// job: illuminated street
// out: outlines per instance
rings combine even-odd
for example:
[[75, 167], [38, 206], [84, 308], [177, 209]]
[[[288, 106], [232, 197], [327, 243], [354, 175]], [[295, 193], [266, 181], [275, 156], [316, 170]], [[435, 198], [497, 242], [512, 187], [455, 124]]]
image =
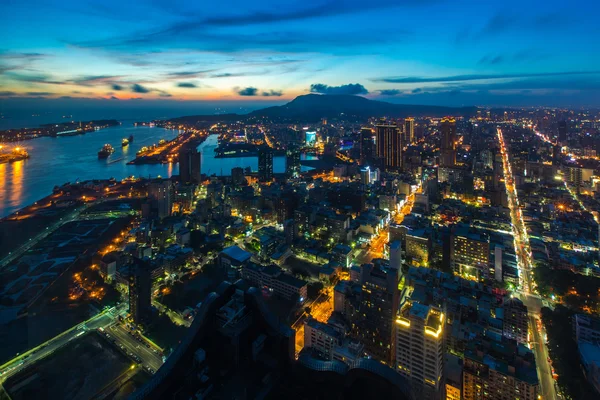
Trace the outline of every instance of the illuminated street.
[[518, 261], [520, 284], [518, 292], [523, 303], [527, 306], [530, 317], [529, 322], [530, 342], [535, 355], [538, 374], [540, 381], [540, 391], [543, 399], [556, 399], [556, 394], [554, 380], [551, 373], [551, 368], [548, 361], [548, 350], [545, 342], [538, 331], [537, 323], [540, 319], [541, 299], [533, 290], [532, 263], [528, 237], [520, 208], [511, 168], [508, 152], [501, 129], [497, 128], [497, 133], [502, 155], [504, 178], [513, 228], [514, 243]]

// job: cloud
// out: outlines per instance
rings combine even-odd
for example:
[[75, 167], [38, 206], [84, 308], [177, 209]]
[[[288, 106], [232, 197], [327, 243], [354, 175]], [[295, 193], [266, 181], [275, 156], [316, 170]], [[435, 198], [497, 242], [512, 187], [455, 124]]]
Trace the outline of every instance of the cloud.
[[362, 85], [357, 83], [355, 84], [349, 84], [338, 86], [329, 86], [325, 84], [318, 83], [310, 85], [310, 92], [315, 93], [325, 94], [342, 95], [352, 95], [369, 94], [368, 90]]
[[48, 75], [44, 74], [25, 74], [9, 72], [4, 74], [10, 78], [10, 79], [23, 82], [36, 83], [49, 84], [62, 85], [66, 83], [63, 81], [59, 81], [54, 79]]
[[423, 90], [420, 88], [416, 88], [412, 90], [411, 93], [413, 94], [417, 94], [422, 92]]
[[27, 95], [34, 96], [49, 96], [54, 94], [55, 93], [47, 92], [32, 91], [30, 92], [26, 92]]
[[388, 77], [372, 79], [373, 82], [400, 83], [431, 83], [454, 82], [472, 81], [481, 80], [510, 79], [541, 77], [554, 77], [576, 75], [589, 75], [600, 74], [600, 71], [566, 71], [562, 72], [536, 73], [494, 74], [472, 74], [437, 77], [419, 77], [415, 76], [399, 77]]
[[5, 97], [12, 96], [16, 95], [16, 92], [10, 91], [0, 91], [0, 96]]
[[110, 97], [110, 99], [115, 100], [119, 100], [119, 98], [113, 95], [113, 96]]
[[383, 90], [379, 90], [380, 95], [385, 96], [395, 96], [399, 95], [403, 93], [401, 90], [397, 89], [385, 89]]
[[245, 87], [247, 88], [240, 89], [236, 89], [237, 94], [241, 96], [256, 96], [258, 92], [258, 89], [254, 87]]
[[270, 90], [268, 91], [264, 91], [262, 92], [262, 96], [267, 97], [273, 96], [275, 97], [279, 97], [283, 95], [283, 92], [279, 90]]
[[138, 84], [133, 84], [131, 87], [132, 92], [137, 93], [149, 93], [150, 91], [150, 89]]
[[123, 90], [123, 86], [118, 84], [112, 84], [111, 87], [113, 90], [118, 91], [119, 91]]
[[171, 72], [165, 75], [169, 78], [187, 78], [202, 77], [206, 75], [208, 73], [216, 71], [215, 69], [211, 69], [207, 70], [195, 70], [181, 71]]
[[191, 82], [178, 82], [176, 86], [180, 88], [196, 88], [198, 87], [195, 83]]
[[83, 86], [95, 86], [101, 84], [110, 84], [112, 81], [117, 80], [122, 78], [122, 76], [102, 75], [96, 75], [94, 76], [85, 76], [69, 80], [68, 83], [72, 83], [76, 85]]

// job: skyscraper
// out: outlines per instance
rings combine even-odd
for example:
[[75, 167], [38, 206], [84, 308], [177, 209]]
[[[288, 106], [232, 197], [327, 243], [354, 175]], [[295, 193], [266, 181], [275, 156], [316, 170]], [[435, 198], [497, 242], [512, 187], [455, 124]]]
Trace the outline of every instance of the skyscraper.
[[360, 163], [363, 165], [368, 165], [373, 162], [374, 150], [373, 133], [372, 129], [368, 128], [361, 128], [360, 145]]
[[567, 135], [568, 133], [567, 122], [564, 120], [558, 122], [558, 139], [560, 143], [565, 143], [567, 140]]
[[442, 383], [444, 356], [444, 330], [445, 320], [443, 312], [437, 307], [424, 305], [418, 302], [406, 301], [402, 306], [396, 320], [396, 368], [399, 373], [411, 380], [415, 399], [439, 399], [440, 390]]
[[406, 145], [414, 143], [415, 139], [414, 134], [414, 118], [410, 117], [405, 119], [404, 136], [404, 143], [402, 144]]
[[441, 120], [441, 148], [440, 167], [454, 167], [456, 163], [456, 123], [454, 118], [450, 117], [446, 117]]
[[133, 264], [130, 265], [129, 276], [129, 309], [131, 317], [136, 324], [146, 321], [150, 311], [151, 303], [151, 272], [149, 267], [146, 262], [138, 258], [134, 258]]
[[378, 259], [372, 264], [363, 264], [360, 268], [360, 283], [362, 287], [359, 309], [352, 322], [352, 334], [365, 345], [365, 351], [374, 358], [385, 363], [390, 363], [394, 358], [395, 326], [393, 322], [399, 301], [398, 283], [400, 278], [401, 271], [387, 264], [386, 260]]
[[264, 182], [268, 182], [272, 181], [273, 177], [273, 153], [270, 147], [265, 146], [260, 148], [258, 155], [258, 175], [259, 181]]
[[402, 133], [396, 123], [387, 123], [383, 118], [377, 126], [376, 124], [376, 151], [378, 159], [380, 160], [383, 167], [387, 170], [397, 170], [401, 168], [402, 164]]
[[148, 188], [149, 196], [153, 209], [157, 211], [158, 217], [161, 219], [171, 215], [173, 206], [173, 186], [171, 180], [162, 180], [162, 179], [150, 183]]
[[286, 152], [286, 175], [289, 177], [295, 178], [299, 176], [301, 170], [300, 159], [301, 153], [300, 155], [300, 150], [296, 147], [289, 147]]
[[181, 149], [179, 153], [179, 159], [180, 181], [184, 183], [199, 183], [201, 174], [201, 153], [197, 150], [195, 146], [189, 146]]

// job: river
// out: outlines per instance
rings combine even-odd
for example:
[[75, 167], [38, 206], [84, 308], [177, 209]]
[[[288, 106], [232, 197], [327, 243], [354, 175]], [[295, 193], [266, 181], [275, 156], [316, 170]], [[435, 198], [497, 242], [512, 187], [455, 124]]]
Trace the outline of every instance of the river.
[[[18, 144], [27, 148], [31, 158], [19, 162], [0, 164], [0, 217], [8, 215], [50, 194], [54, 186], [78, 180], [101, 179], [115, 178], [120, 179], [131, 176], [155, 177], [159, 175], [166, 177], [179, 173], [177, 164], [148, 165], [127, 165], [141, 147], [157, 143], [161, 139], [169, 140], [175, 137], [179, 132], [156, 127], [136, 127], [124, 124], [120, 126], [104, 129], [83, 135], [53, 138], [45, 137], [23, 142]], [[217, 135], [212, 135], [198, 147], [202, 154], [201, 172], [208, 175], [229, 175], [234, 167], [250, 167], [253, 171], [257, 171], [257, 157], [214, 158], [214, 149], [217, 144]], [[105, 143], [110, 143], [116, 150], [107, 160], [99, 160], [96, 153]], [[280, 173], [285, 171], [285, 156], [274, 157], [274, 172]], [[121, 139], [134, 135], [134, 140], [128, 147], [121, 147]]]

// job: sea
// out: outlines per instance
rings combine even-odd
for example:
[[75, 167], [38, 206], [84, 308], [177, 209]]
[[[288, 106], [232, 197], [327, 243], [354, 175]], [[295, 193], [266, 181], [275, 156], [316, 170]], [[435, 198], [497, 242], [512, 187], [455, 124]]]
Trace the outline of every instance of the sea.
[[[178, 135], [178, 131], [146, 126], [133, 126], [134, 119], [120, 121], [121, 125], [92, 132], [82, 135], [52, 138], [44, 137], [7, 145], [25, 147], [30, 155], [29, 159], [11, 163], [0, 164], [0, 217], [6, 216], [50, 194], [55, 186], [59, 186], [67, 182], [112, 178], [121, 179], [132, 176], [139, 177], [168, 177], [178, 174], [178, 164], [140, 165], [127, 165], [135, 156], [140, 147], [157, 144], [160, 139], [170, 140]], [[217, 135], [211, 135], [198, 147], [202, 154], [201, 170], [203, 174], [223, 176], [229, 176], [233, 167], [250, 167], [253, 171], [257, 171], [258, 161], [256, 157], [215, 158], [214, 150], [218, 144]], [[98, 159], [97, 153], [104, 144], [110, 144], [117, 150], [107, 159]], [[274, 159], [274, 173], [285, 172], [285, 157], [277, 155]], [[133, 143], [125, 147], [121, 147], [121, 140], [130, 136], [134, 137]], [[303, 156], [304, 159], [315, 159], [310, 156]], [[303, 167], [305, 171], [311, 168]]]

